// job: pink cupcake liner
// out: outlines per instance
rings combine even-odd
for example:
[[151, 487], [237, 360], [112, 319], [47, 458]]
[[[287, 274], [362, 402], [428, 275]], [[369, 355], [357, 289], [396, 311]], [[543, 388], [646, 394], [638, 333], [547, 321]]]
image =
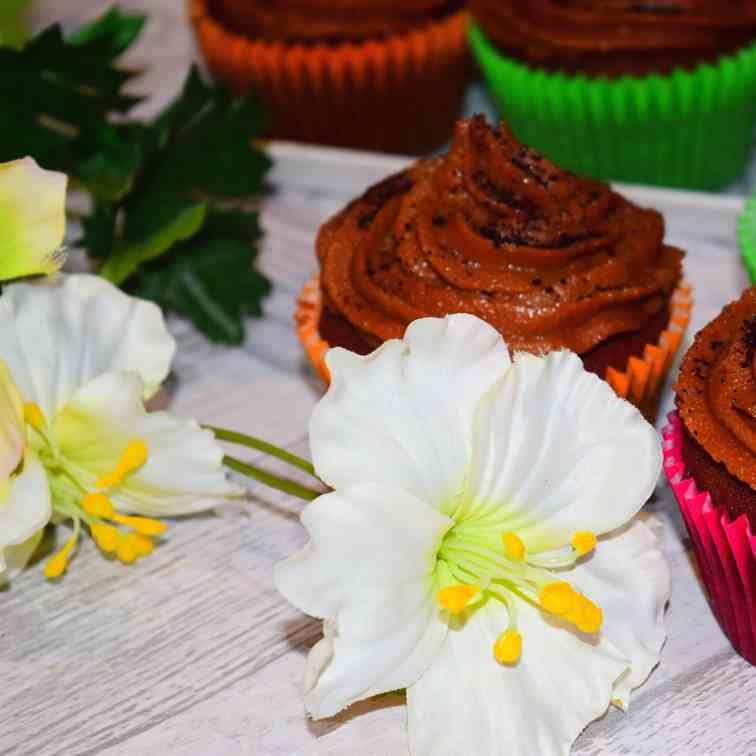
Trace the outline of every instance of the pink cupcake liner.
[[663, 439], [664, 471], [675, 496], [692, 541], [699, 569], [717, 620], [737, 652], [752, 664], [756, 665], [756, 536], [752, 533], [747, 517], [742, 515], [733, 521], [723, 507], [717, 507], [708, 491], [699, 491], [695, 480], [685, 476], [685, 468], [682, 459], [682, 424], [677, 412], [671, 412], [668, 416], [669, 423], [662, 431]]

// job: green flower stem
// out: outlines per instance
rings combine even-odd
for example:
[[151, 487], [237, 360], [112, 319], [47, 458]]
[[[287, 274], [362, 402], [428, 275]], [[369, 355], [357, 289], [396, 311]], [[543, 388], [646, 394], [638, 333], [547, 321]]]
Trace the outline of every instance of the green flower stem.
[[315, 472], [313, 465], [308, 461], [281, 448], [260, 439], [237, 432], [206, 425], [204, 427], [214, 433], [217, 439], [257, 450], [281, 460], [306, 472], [321, 482]]
[[254, 479], [270, 487], [307, 501], [312, 501], [323, 493], [300, 485], [293, 481], [279, 477], [263, 470], [253, 465], [243, 462], [228, 455], [224, 457], [224, 464], [231, 469], [246, 476]]

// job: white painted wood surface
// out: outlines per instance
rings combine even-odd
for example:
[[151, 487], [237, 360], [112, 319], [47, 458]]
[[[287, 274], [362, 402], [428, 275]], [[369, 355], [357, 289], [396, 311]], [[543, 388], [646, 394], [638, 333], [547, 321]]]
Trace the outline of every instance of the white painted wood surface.
[[[319, 635], [319, 625], [292, 609], [274, 592], [271, 565], [303, 544], [298, 501], [257, 488], [248, 506], [174, 523], [166, 543], [149, 558], [130, 568], [107, 561], [87, 542], [60, 585], [47, 584], [38, 563], [0, 595], [0, 756], [83, 756], [87, 754], [185, 756], [407, 756], [402, 695], [396, 694], [363, 703], [331, 721], [311, 723], [304, 717], [300, 687], [305, 653]], [[276, 284], [262, 321], [250, 321], [248, 340], [240, 350], [210, 345], [183, 321], [171, 322], [180, 344], [173, 377], [163, 399], [175, 412], [194, 415], [203, 421], [251, 431], [306, 454], [306, 421], [321, 389], [307, 365], [294, 333], [292, 318], [297, 291], [314, 270], [313, 237], [319, 224], [365, 185], [398, 164], [393, 159], [341, 155], [277, 144], [273, 191], [264, 204], [263, 221], [266, 232], [261, 265]], [[660, 665], [635, 700], [628, 715], [612, 712], [584, 732], [572, 752], [577, 755], [752, 756], [756, 753], [756, 670], [734, 654], [711, 614], [695, 572], [683, 526], [671, 496], [662, 487], [646, 508], [665, 522], [665, 546], [673, 571], [673, 594], [668, 616], [669, 637]], [[687, 248], [686, 270], [697, 297], [691, 330], [695, 331], [748, 284], [735, 249], [734, 226], [739, 200], [637, 189], [628, 193], [666, 213], [670, 241]], [[148, 68], [142, 87], [158, 93], [145, 107], [145, 113], [172, 97], [194, 52], [182, 0], [128, 0], [122, 7], [151, 8], [153, 19], [133, 60]], [[62, 17], [73, 25], [102, 9], [103, 2], [36, 0], [35, 24]]]

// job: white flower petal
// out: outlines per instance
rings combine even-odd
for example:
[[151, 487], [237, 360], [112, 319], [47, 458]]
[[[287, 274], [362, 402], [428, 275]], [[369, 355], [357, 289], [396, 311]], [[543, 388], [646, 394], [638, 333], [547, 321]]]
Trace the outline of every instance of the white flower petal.
[[493, 657], [492, 648], [497, 637], [507, 627], [508, 615], [502, 604], [492, 600], [474, 613], [462, 628], [450, 631], [439, 656], [427, 672], [407, 692], [411, 754], [419, 756], [458, 756], [465, 754], [482, 756], [567, 756], [573, 742], [587, 724], [603, 714], [610, 703], [613, 682], [626, 670], [626, 662], [608, 642], [593, 643], [565, 629], [550, 624], [537, 609], [518, 599], [518, 626], [524, 640], [521, 659], [512, 666], [500, 665]]
[[67, 178], [65, 174], [44, 170], [31, 157], [0, 164], [0, 281], [26, 276], [51, 273], [60, 268], [64, 258], [58, 251], [63, 241], [65, 229], [65, 201]]
[[415, 321], [408, 327], [403, 340], [390, 340], [368, 357], [360, 357], [342, 349], [332, 349], [326, 357], [333, 381], [327, 393], [315, 408], [310, 425], [310, 442], [314, 464], [320, 476], [334, 488], [368, 482], [399, 487], [449, 513], [454, 509], [454, 497], [461, 491], [470, 457], [474, 410], [480, 398], [510, 366], [509, 354], [498, 332], [484, 322], [470, 315], [453, 315], [443, 319], [428, 318]]
[[326, 636], [311, 652], [307, 676], [310, 689], [305, 700], [309, 713], [316, 718], [331, 716], [357, 700], [410, 685], [422, 674], [436, 655], [447, 631], [435, 601], [436, 585], [433, 574], [438, 546], [451, 521], [403, 490], [368, 484], [321, 496], [305, 509], [301, 518], [312, 539], [305, 549], [276, 567], [275, 580], [279, 591], [293, 604], [308, 614], [326, 619]]
[[488, 512], [487, 522], [498, 529], [515, 531], [532, 551], [560, 547], [568, 543], [576, 531], [590, 530], [598, 534], [613, 530], [632, 518], [652, 493], [662, 465], [661, 443], [654, 429], [631, 404], [618, 398], [606, 382], [585, 371], [577, 355], [564, 351], [541, 357], [523, 353], [517, 354], [509, 374], [481, 401], [478, 414], [470, 486], [474, 506]]
[[49, 487], [44, 469], [32, 452], [26, 452], [21, 472], [6, 482], [0, 498], [0, 574], [11, 568], [16, 571], [22, 567], [30, 557], [36, 544], [28, 542], [49, 522], [52, 512]]
[[6, 366], [0, 359], [0, 486], [15, 471], [21, 461], [25, 446], [26, 434], [22, 399]]
[[20, 573], [24, 570], [42, 540], [44, 533], [44, 528], [42, 528], [24, 542], [13, 546], [8, 546], [4, 550], [0, 549], [0, 586], [10, 582]]
[[564, 575], [568, 580], [602, 609], [604, 617], [602, 632], [630, 663], [630, 668], [616, 684], [613, 698], [622, 702], [623, 708], [627, 707], [631, 691], [643, 683], [659, 661], [659, 654], [665, 640], [664, 613], [671, 589], [669, 568], [655, 536], [646, 525], [636, 519], [622, 529], [600, 539], [594, 552]]
[[139, 376], [132, 372], [106, 373], [96, 378], [77, 392], [57, 417], [54, 431], [61, 453], [76, 470], [81, 481], [93, 490], [99, 477], [114, 470], [128, 443], [135, 440], [145, 441], [149, 454], [147, 462], [110, 493], [116, 509], [148, 516], [171, 516], [204, 510], [223, 503], [230, 496], [240, 496], [245, 490], [228, 482], [222, 462], [224, 453], [211, 432], [200, 428], [195, 420], [185, 420], [163, 412], [146, 413], [142, 401], [143, 385]]
[[153, 394], [167, 375], [175, 349], [175, 342], [166, 329], [161, 312], [156, 305], [130, 297], [100, 277], [87, 275], [60, 276], [58, 281], [38, 284], [18, 283], [6, 287], [0, 299], [0, 356], [8, 365], [24, 399], [38, 404], [49, 420], [81, 386], [103, 373], [119, 370], [135, 370], [144, 379], [146, 396]]

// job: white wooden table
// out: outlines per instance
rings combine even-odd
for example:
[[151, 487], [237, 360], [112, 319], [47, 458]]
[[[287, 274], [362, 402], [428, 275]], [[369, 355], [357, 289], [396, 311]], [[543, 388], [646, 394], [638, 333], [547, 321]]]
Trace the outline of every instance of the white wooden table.
[[[249, 504], [225, 512], [186, 519], [170, 527], [168, 542], [139, 564], [127, 568], [105, 559], [87, 542], [60, 585], [47, 584], [37, 563], [0, 596], [0, 756], [107, 755], [406, 756], [403, 697], [397, 693], [358, 705], [331, 721], [312, 723], [305, 719], [300, 688], [305, 653], [320, 635], [319, 625], [291, 608], [277, 595], [270, 576], [273, 564], [302, 545], [305, 536], [298, 522], [299, 501], [256, 488]], [[398, 160], [276, 145], [272, 193], [263, 204], [265, 235], [261, 265], [276, 285], [262, 320], [249, 322], [247, 343], [236, 349], [210, 345], [183, 321], [171, 322], [180, 346], [173, 378], [163, 399], [176, 412], [260, 435], [307, 455], [306, 420], [322, 389], [308, 367], [296, 339], [292, 319], [297, 292], [315, 268], [312, 239], [319, 223], [356, 193], [400, 164]], [[625, 716], [615, 710], [583, 732], [572, 753], [578, 755], [751, 756], [756, 753], [756, 671], [733, 652], [708, 608], [673, 498], [662, 486], [646, 508], [665, 523], [665, 547], [673, 572], [673, 593], [667, 621], [669, 636], [660, 664]], [[691, 331], [695, 331], [748, 284], [733, 242], [739, 199], [635, 189], [629, 195], [666, 213], [670, 241], [689, 250], [685, 268], [696, 298]], [[151, 7], [156, 14], [134, 59], [159, 62], [142, 84], [158, 93], [145, 112], [172, 97], [194, 52], [181, 0], [121, 2], [121, 6]], [[38, 0], [36, 23], [63, 16], [73, 23], [97, 13], [102, 2]]]

